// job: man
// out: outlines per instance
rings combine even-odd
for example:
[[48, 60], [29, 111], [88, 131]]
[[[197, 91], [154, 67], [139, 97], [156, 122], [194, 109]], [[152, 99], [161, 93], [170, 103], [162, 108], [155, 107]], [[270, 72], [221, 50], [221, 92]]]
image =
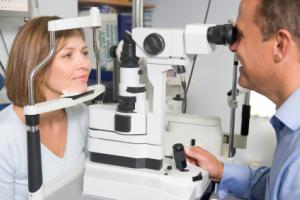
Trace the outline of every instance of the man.
[[244, 87], [258, 92], [272, 100], [276, 104], [277, 108], [275, 115], [272, 117], [271, 122], [276, 132], [277, 144], [274, 154], [272, 168], [264, 167], [252, 170], [248, 167], [231, 164], [222, 163], [211, 154], [200, 147], [186, 148], [186, 155], [191, 162], [205, 169], [209, 172], [211, 179], [215, 181], [220, 181], [218, 192], [221, 199], [229, 193], [239, 198], [254, 199], [281, 199], [285, 200], [300, 199], [300, 13], [300, 0], [241, 0], [237, 22], [237, 26], [239, 34], [239, 38], [237, 42], [230, 46], [231, 51], [236, 52], [241, 62], [239, 84]]

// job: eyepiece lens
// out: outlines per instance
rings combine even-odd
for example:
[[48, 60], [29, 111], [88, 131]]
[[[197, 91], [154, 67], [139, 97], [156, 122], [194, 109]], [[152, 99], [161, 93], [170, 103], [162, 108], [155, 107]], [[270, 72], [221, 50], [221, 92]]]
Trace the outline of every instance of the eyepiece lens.
[[209, 42], [214, 44], [221, 45], [225, 45], [230, 44], [228, 45], [235, 43], [237, 39], [237, 31], [236, 27], [231, 24], [226, 24], [222, 25], [217, 25], [209, 28], [207, 32], [207, 38]]

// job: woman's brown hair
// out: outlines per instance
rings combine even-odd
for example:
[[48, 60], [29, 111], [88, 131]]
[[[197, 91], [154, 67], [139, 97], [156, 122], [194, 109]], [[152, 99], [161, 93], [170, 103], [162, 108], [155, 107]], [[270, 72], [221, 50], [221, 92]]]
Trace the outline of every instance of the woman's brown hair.
[[[60, 19], [58, 16], [46, 16], [44, 17], [40, 17], [34, 18], [22, 26], [15, 39], [12, 46], [9, 57], [6, 72], [6, 80], [7, 96], [13, 104], [22, 107], [28, 104], [28, 92], [27, 83], [30, 72], [32, 68], [45, 59], [48, 54], [50, 45], [49, 42], [48, 21]], [[35, 102], [41, 102], [46, 100], [41, 89], [41, 85], [46, 81], [49, 70], [49, 66], [51, 65], [51, 61], [37, 73], [34, 79], [34, 84]], [[61, 48], [65, 45], [66, 39], [77, 34], [78, 34], [84, 39], [83, 31], [80, 29], [70, 29], [72, 30], [67, 30], [55, 32], [56, 42], [56, 53], [60, 47]]]

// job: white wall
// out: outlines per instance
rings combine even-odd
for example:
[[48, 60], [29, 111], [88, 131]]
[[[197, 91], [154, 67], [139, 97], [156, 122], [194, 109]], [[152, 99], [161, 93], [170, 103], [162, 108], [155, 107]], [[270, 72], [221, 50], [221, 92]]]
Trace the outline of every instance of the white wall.
[[[230, 120], [230, 110], [227, 104], [227, 100], [226, 93], [231, 89], [232, 85], [233, 54], [229, 51], [227, 47], [219, 47], [213, 54], [209, 55], [198, 56], [194, 73], [188, 97], [188, 112], [195, 114], [217, 116], [221, 118], [223, 130], [228, 133]], [[189, 23], [203, 23], [204, 18], [208, 2], [208, 0], [190, 0], [186, 1], [178, 0], [145, 0], [145, 2], [156, 4], [153, 15], [153, 26], [167, 28], [182, 28]], [[274, 132], [267, 118], [251, 117], [248, 141], [248, 146], [247, 150], [238, 150], [237, 157], [240, 161], [244, 161], [249, 162], [249, 160], [261, 161], [264, 164], [270, 165], [271, 163], [275, 141]], [[238, 8], [240, 0], [225, 0], [227, 1], [212, 0], [207, 22], [211, 24], [222, 24], [227, 23], [229, 18], [235, 20], [238, 12]], [[243, 97], [239, 97], [239, 108], [236, 112], [236, 132], [240, 131], [241, 106], [243, 103]]]

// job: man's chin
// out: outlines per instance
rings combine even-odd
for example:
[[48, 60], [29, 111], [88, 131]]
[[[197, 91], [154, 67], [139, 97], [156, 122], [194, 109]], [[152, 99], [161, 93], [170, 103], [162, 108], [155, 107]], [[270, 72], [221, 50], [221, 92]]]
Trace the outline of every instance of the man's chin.
[[250, 87], [248, 81], [246, 81], [245, 77], [241, 75], [240, 76], [238, 81], [239, 85], [240, 86], [244, 88], [249, 89], [250, 89]]

